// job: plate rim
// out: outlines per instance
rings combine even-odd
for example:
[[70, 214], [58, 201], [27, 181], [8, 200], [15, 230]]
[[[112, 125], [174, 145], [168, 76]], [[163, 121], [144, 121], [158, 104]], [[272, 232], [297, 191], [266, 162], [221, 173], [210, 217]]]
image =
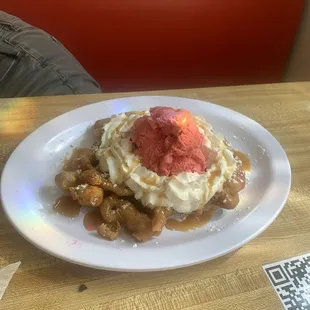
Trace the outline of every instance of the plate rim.
[[[109, 99], [82, 106], [59, 115], [51, 119], [34, 130], [21, 141], [10, 155], [4, 166], [1, 177], [0, 190], [0, 196], [4, 212], [9, 221], [17, 232], [33, 245], [43, 251], [51, 255], [78, 265], [99, 269], [118, 271], [134, 272], [157, 271], [182, 268], [206, 262], [227, 254], [238, 249], [259, 235], [270, 226], [282, 210], [284, 207], [289, 195], [291, 186], [291, 167], [287, 156], [283, 148], [276, 138], [264, 127], [249, 117], [241, 113], [220, 105], [201, 100], [184, 97], [172, 96], [134, 96]], [[147, 100], [151, 98], [174, 98], [180, 100], [186, 100], [199, 102], [201, 104], [215, 106], [223, 111], [239, 115], [239, 117], [245, 118], [249, 121], [254, 123], [264, 130], [273, 141], [282, 153], [284, 155], [288, 179], [286, 181], [286, 190], [282, 197], [281, 202], [277, 210], [269, 220], [264, 224], [254, 233], [247, 237], [241, 242], [227, 249], [220, 252], [216, 255], [200, 260], [193, 259], [193, 262], [177, 265], [152, 268], [120, 268], [116, 267], [100, 266], [82, 262], [77, 259], [71, 259], [54, 250], [50, 250], [48, 246], [45, 247], [40, 245], [37, 241], [29, 237], [29, 234], [23, 232], [19, 227], [14, 220], [14, 216], [11, 216], [9, 209], [6, 205], [5, 200], [4, 187], [6, 174], [9, 169], [10, 162], [23, 146], [26, 143], [36, 134], [46, 126], [47, 127], [53, 122], [69, 115], [74, 111], [77, 112], [95, 105], [109, 105], [118, 100], [133, 100], [137, 98], [143, 99]], [[258, 209], [255, 207], [254, 211]]]

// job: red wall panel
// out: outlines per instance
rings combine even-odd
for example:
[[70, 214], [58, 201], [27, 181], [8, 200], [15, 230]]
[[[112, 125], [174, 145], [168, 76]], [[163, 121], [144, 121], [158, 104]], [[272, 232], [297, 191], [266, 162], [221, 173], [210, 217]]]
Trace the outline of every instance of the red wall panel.
[[117, 0], [61, 0], [45, 1], [29, 0], [25, 1], [15, 0], [0, 0], [0, 9], [20, 17], [26, 21], [44, 29], [58, 38], [100, 83], [106, 91], [210, 86], [272, 82], [277, 82], [281, 80], [299, 22], [304, 4], [304, 0], [177, 0]]

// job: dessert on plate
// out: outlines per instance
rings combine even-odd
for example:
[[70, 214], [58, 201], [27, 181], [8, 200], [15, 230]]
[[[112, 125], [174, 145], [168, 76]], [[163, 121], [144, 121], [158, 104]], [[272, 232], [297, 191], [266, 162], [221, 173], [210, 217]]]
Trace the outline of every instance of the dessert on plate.
[[[239, 191], [245, 187], [245, 172], [249, 167], [248, 159], [244, 154], [234, 151], [223, 137], [218, 136], [212, 131], [212, 127], [202, 117], [194, 116], [186, 110], [167, 107], [156, 107], [146, 111], [132, 112], [116, 115], [111, 118], [97, 121], [92, 129], [98, 141], [92, 149], [75, 149], [71, 157], [64, 165], [63, 171], [54, 178], [57, 186], [67, 193], [73, 203], [76, 202], [75, 207], [71, 205], [70, 210], [78, 210], [82, 206], [93, 209], [85, 216], [84, 223], [89, 219], [96, 219], [94, 225], [100, 236], [110, 240], [116, 240], [122, 228], [140, 241], [146, 241], [160, 234], [163, 228], [185, 231], [205, 225], [216, 208], [234, 209], [239, 203]], [[54, 208], [56, 212], [63, 213], [60, 207], [63, 200], [58, 199]], [[180, 221], [175, 219], [176, 214], [184, 219]]]

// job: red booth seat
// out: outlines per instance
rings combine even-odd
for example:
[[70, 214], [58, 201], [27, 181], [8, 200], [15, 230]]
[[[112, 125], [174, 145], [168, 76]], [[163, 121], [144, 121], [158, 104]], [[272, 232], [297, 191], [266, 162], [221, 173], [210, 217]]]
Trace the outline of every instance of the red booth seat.
[[105, 91], [117, 91], [147, 89], [179, 88], [272, 82], [281, 81], [304, 5], [304, 0], [256, 0], [252, 1], [246, 0], [143, 0], [77, 0], [53, 0], [39, 1], [1, 0], [0, 9], [20, 17], [26, 21], [46, 30], [62, 42], [103, 87]]

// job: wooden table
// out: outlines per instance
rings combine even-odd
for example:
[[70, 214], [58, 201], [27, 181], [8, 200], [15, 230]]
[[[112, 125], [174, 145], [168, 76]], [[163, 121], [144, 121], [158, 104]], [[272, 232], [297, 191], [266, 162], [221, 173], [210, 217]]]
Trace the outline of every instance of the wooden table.
[[[64, 262], [40, 251], [22, 238], [9, 224], [0, 207], [0, 267], [18, 261], [23, 262], [13, 278], [0, 304], [0, 309], [122, 309], [189, 309], [193, 310], [202, 309], [281, 309], [281, 303], [264, 273], [262, 265], [310, 252], [310, 124], [310, 82], [298, 83], [166, 91], [160, 91], [144, 93], [129, 93], [11, 99], [0, 100], [0, 172], [11, 152], [21, 140], [40, 125], [62, 113], [87, 104], [112, 98], [145, 94], [169, 95], [194, 98], [212, 102], [228, 107], [247, 115], [265, 126], [282, 144], [289, 157], [293, 173], [291, 193], [286, 206], [273, 224], [261, 235], [239, 250], [216, 260], [195, 266], [177, 270], [149, 273], [121, 273], [94, 270]], [[81, 293], [77, 289], [82, 283], [87, 285], [88, 289]]]

